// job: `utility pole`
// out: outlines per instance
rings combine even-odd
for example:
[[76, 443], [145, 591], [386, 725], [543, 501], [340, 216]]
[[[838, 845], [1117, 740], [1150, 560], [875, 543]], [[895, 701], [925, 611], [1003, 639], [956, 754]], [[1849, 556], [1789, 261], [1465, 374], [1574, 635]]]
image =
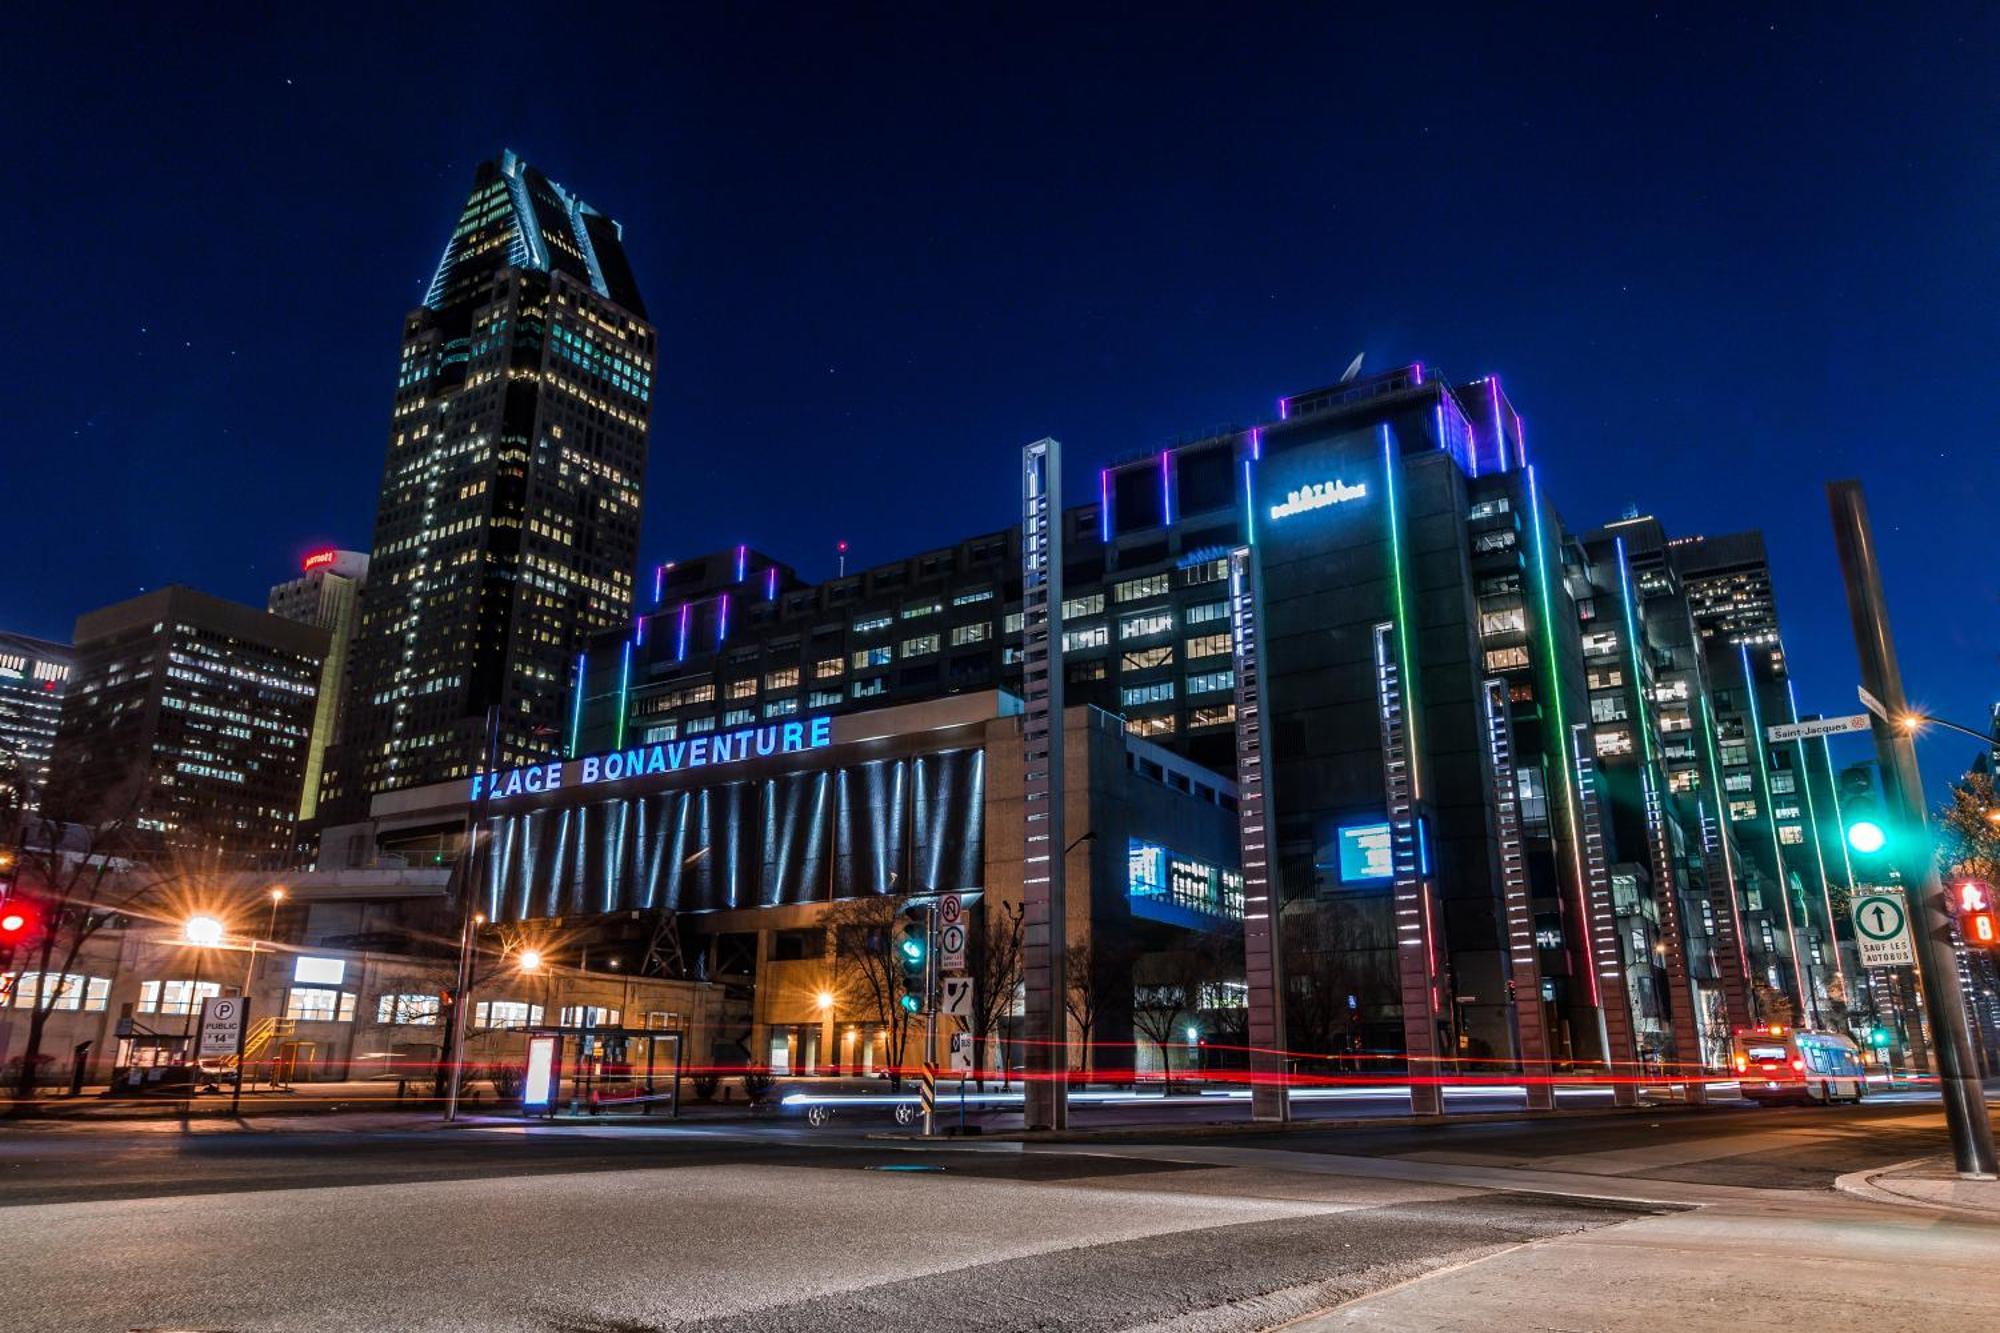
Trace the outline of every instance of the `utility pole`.
[[[1878, 714], [1871, 726], [1883, 778], [1886, 811], [1893, 825], [1891, 848], [1912, 901], [1912, 936], [1924, 994], [1933, 1028], [1934, 1052], [1957, 1174], [1966, 1179], [1991, 1179], [1996, 1176], [1996, 1155], [1990, 1120], [1972, 1056], [1964, 998], [1951, 945], [1952, 915], [1928, 830], [1913, 738]], [[1834, 537], [1842, 569], [1864, 689], [1880, 701], [1891, 719], [1909, 712], [1890, 629], [1873, 538], [1859, 481], [1831, 481], [1827, 487]]]

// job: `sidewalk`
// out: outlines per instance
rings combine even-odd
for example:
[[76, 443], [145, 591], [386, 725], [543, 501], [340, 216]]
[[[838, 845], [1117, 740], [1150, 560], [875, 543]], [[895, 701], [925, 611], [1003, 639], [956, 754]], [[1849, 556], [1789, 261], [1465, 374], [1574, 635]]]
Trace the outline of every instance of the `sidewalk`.
[[1947, 1209], [1955, 1212], [1981, 1216], [2000, 1223], [2000, 1179], [1970, 1180], [1959, 1178], [1947, 1156], [1914, 1160], [1846, 1175], [1836, 1180], [1837, 1189], [1875, 1202], [1927, 1208]]

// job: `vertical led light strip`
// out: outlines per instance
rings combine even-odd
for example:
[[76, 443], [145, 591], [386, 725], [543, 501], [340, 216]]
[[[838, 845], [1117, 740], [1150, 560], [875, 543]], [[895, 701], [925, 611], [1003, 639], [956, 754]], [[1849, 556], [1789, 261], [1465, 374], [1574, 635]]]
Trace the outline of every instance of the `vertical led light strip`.
[[676, 660], [682, 662], [686, 661], [690, 619], [690, 604], [684, 602], [679, 611], [678, 637]]
[[1572, 765], [1568, 755], [1568, 729], [1563, 709], [1561, 685], [1556, 656], [1548, 566], [1536, 469], [1526, 467], [1532, 524], [1542, 637], [1550, 705], [1555, 715], [1554, 733], [1557, 757], [1563, 777], [1563, 795], [1577, 895], [1578, 916], [1592, 1005], [1600, 1005], [1594, 946], [1591, 938], [1588, 890]]
[[[1844, 999], [1851, 1004], [1853, 999], [1848, 987], [1832, 905], [1821, 831], [1811, 790], [1809, 748], [1805, 740], [1794, 741], [1799, 757], [1799, 779], [1803, 792], [1813, 848], [1822, 885], [1822, 900], [1828, 931], [1828, 945], [1832, 954], [1836, 976], [1839, 980]], [[1787, 692], [1791, 723], [1798, 723], [1795, 684], [1788, 677]], [[1844, 830], [1837, 830], [1837, 835], [1844, 844]]]
[[717, 632], [717, 643], [718, 647], [726, 640], [730, 607], [730, 594], [725, 592], [721, 595], [719, 610]]
[[735, 581], [740, 583], [745, 580], [747, 569], [747, 545], [739, 545], [736, 549]]
[[1108, 546], [1112, 539], [1112, 524], [1109, 477], [1110, 469], [1100, 469], [1100, 535], [1102, 543]]
[[656, 565], [654, 584], [653, 598], [656, 608], [661, 601], [663, 594], [663, 579], [666, 568], [664, 564]]
[[580, 728], [580, 720], [585, 680], [587, 655], [580, 652], [577, 658], [573, 691], [570, 733], [566, 757], [575, 758]]
[[1499, 470], [1503, 472], [1508, 469], [1508, 455], [1504, 421], [1502, 416], [1499, 375], [1493, 375], [1488, 378], [1489, 392], [1496, 435], [1496, 444]]
[[1243, 483], [1245, 514], [1245, 544], [1254, 546], [1256, 541], [1256, 526], [1253, 472], [1253, 461], [1247, 457], [1243, 463]]
[[766, 572], [766, 601], [775, 601], [777, 593], [778, 579], [778, 568], [774, 565], [768, 568]]
[[1801, 1008], [1808, 1019], [1816, 1019], [1816, 1007], [1804, 978], [1803, 959], [1789, 895], [1789, 883], [1781, 844], [1778, 837], [1777, 822], [1769, 777], [1765, 734], [1757, 701], [1757, 690], [1748, 655], [1748, 644], [1739, 644], [1739, 653], [1750, 714], [1749, 744], [1756, 757], [1758, 770], [1762, 783], [1763, 808], [1770, 833], [1777, 881]]
[[1170, 451], [1162, 451], [1160, 458], [1160, 465], [1163, 513], [1163, 525], [1170, 526], [1174, 520], [1173, 516], [1170, 462]]
[[1391, 553], [1392, 586], [1395, 606], [1395, 631], [1400, 661], [1409, 760], [1412, 801], [1422, 800], [1420, 769], [1417, 759], [1420, 749], [1418, 720], [1419, 692], [1416, 687], [1416, 667], [1410, 641], [1409, 621], [1410, 617], [1404, 577], [1400, 500], [1394, 442], [1388, 425], [1384, 422], [1379, 428], [1382, 441]]
[[618, 708], [616, 718], [615, 741], [614, 748], [622, 748], [625, 742], [626, 728], [626, 715], [631, 671], [632, 645], [630, 640], [623, 645], [621, 663]]

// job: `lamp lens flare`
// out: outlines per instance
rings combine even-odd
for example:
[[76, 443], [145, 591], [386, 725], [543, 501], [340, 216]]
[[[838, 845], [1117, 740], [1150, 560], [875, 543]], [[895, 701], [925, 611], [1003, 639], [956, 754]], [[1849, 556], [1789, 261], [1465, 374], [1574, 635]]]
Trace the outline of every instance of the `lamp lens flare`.
[[189, 918], [184, 924], [183, 935], [186, 942], [199, 946], [212, 946], [220, 943], [224, 933], [223, 924], [212, 916], [198, 915]]
[[1886, 845], [1886, 835], [1879, 825], [1871, 821], [1858, 821], [1848, 826], [1847, 835], [1849, 844], [1855, 851], [1870, 854], [1880, 851]]

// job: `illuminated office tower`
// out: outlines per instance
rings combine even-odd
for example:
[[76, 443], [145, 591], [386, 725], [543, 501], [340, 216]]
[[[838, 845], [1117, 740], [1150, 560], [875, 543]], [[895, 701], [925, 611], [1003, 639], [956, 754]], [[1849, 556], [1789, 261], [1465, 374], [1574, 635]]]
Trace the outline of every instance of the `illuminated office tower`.
[[488, 709], [499, 709], [499, 761], [514, 763], [554, 749], [577, 654], [589, 634], [629, 622], [653, 386], [655, 339], [614, 222], [510, 152], [481, 164], [423, 303], [404, 318], [386, 460], [341, 744], [330, 754], [322, 782], [321, 824], [362, 818], [374, 793], [469, 774], [482, 762]]
[[282, 868], [289, 859], [316, 698], [328, 637], [325, 631], [182, 586], [169, 586], [81, 616], [76, 623], [74, 668], [52, 759], [44, 813], [57, 820], [107, 827], [118, 847], [144, 857], [191, 857], [244, 868]]
[[301, 823], [314, 819], [321, 794], [322, 773], [328, 748], [339, 739], [348, 686], [353, 642], [359, 621], [359, 597], [366, 580], [369, 560], [365, 553], [326, 548], [306, 555], [300, 577], [272, 587], [267, 604], [270, 614], [319, 627], [329, 632], [329, 648], [323, 665], [298, 812]]
[[50, 753], [57, 731], [62, 701], [71, 668], [72, 654], [70, 647], [23, 635], [0, 633], [0, 820], [14, 810], [37, 810], [42, 787], [47, 783]]

